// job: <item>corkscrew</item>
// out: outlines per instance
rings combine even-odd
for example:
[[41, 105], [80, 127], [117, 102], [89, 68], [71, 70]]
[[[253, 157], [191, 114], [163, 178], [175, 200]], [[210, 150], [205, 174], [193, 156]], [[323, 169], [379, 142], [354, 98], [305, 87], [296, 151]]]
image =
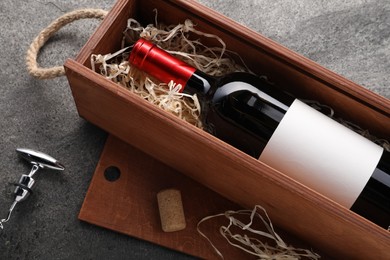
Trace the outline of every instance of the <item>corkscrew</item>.
[[29, 149], [21, 148], [16, 149], [16, 150], [22, 158], [26, 160], [33, 165], [28, 175], [23, 174], [18, 182], [13, 184], [16, 186], [14, 192], [15, 198], [13, 203], [12, 203], [7, 215], [6, 218], [0, 220], [0, 228], [2, 229], [4, 228], [3, 223], [8, 222], [15, 207], [18, 203], [27, 199], [32, 192], [32, 188], [36, 182], [33, 177], [39, 169], [48, 169], [61, 171], [66, 168], [58, 161], [52, 157], [48, 155], [41, 152]]

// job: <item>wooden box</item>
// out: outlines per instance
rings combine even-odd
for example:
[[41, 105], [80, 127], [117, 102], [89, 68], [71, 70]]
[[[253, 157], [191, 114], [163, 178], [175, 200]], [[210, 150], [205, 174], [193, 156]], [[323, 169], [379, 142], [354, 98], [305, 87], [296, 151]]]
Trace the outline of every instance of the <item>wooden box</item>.
[[254, 72], [267, 75], [279, 85], [286, 86], [288, 91], [300, 97], [314, 99], [332, 106], [339, 115], [368, 129], [377, 136], [390, 139], [390, 101], [373, 93], [219, 14], [191, 0], [119, 0], [94, 34], [83, 48], [75, 60], [68, 60], [65, 65], [67, 75], [77, 108], [80, 116], [146, 153], [158, 159], [231, 200], [249, 209], [258, 203], [266, 208], [274, 224], [312, 244], [335, 258], [346, 259], [390, 259], [390, 233], [324, 197], [201, 130], [157, 108], [91, 70], [90, 55], [112, 53], [120, 48], [122, 36], [128, 18], [132, 17], [145, 24], [154, 22], [154, 9], [158, 10], [159, 20], [167, 24], [177, 24], [188, 18], [192, 19], [201, 30], [217, 34], [226, 42], [229, 49], [238, 52]]

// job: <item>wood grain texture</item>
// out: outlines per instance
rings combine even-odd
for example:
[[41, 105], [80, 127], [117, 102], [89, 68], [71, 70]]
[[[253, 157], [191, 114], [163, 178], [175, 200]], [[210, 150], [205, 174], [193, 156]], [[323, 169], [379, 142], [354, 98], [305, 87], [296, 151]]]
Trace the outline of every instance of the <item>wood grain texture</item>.
[[[200, 236], [196, 228], [197, 224], [203, 217], [231, 210], [241, 209], [240, 207], [176, 171], [129, 145], [112, 136], [109, 136], [82, 207], [79, 216], [81, 220], [154, 243], [195, 256], [206, 259], [218, 259], [218, 256], [204, 238]], [[179, 231], [168, 233], [163, 231], [161, 226], [157, 201], [157, 195], [161, 190], [175, 188], [181, 192], [186, 217], [187, 227]], [[210, 221], [201, 226], [202, 229], [222, 252], [230, 259], [242, 259], [249, 256], [228, 245], [218, 233], [219, 226], [217, 221]], [[105, 169], [111, 166], [120, 168], [121, 174], [118, 180], [111, 182], [104, 177]], [[219, 224], [227, 225], [226, 219], [221, 218]]]
[[[336, 256], [352, 257], [376, 254], [377, 259], [385, 259], [389, 251], [389, 234], [384, 230], [285, 176], [200, 130], [154, 107], [137, 96], [130, 95], [112, 82], [102, 78], [95, 83], [96, 75], [80, 64], [69, 61], [67, 67], [73, 71], [69, 83], [77, 88], [73, 90], [78, 107], [81, 116], [130, 144], [160, 160], [227, 198], [247, 208], [251, 208], [254, 204], [259, 204], [265, 207], [276, 224], [301, 238], [314, 244], [326, 252], [331, 252]], [[358, 249], [355, 245], [365, 245]], [[112, 89], [104, 88], [111, 85]]]
[[[228, 210], [237, 210], [243, 208], [232, 202], [172, 168], [113, 136], [109, 135], [81, 209], [79, 216], [81, 220], [128, 235], [155, 243], [162, 246], [194, 256], [206, 259], [220, 259], [208, 242], [199, 235], [196, 227], [199, 221], [207, 216], [222, 213]], [[164, 232], [160, 222], [157, 195], [161, 190], [174, 189], [180, 191], [187, 225], [185, 229], [170, 233]], [[256, 259], [229, 245], [219, 233], [219, 227], [228, 224], [227, 218], [220, 217], [201, 223], [201, 229], [224, 255], [226, 259]], [[315, 245], [306, 243], [296, 237], [289, 234], [275, 226], [276, 231], [287, 244], [303, 248], [309, 248], [320, 254], [323, 259], [330, 259], [326, 254], [315, 249]], [[121, 173], [119, 179], [112, 181], [105, 179], [105, 170], [112, 166], [117, 167]]]
[[390, 132], [390, 101], [380, 97], [259, 35], [204, 7], [193, 1], [172, 0], [168, 1], [139, 1], [121, 0], [102, 24], [104, 31], [100, 30], [93, 38], [106, 40], [102, 42], [93, 39], [83, 49], [83, 59], [76, 61], [68, 60], [66, 64], [67, 75], [79, 114], [84, 118], [139, 149], [240, 205], [249, 208], [258, 203], [265, 207], [276, 224], [338, 258], [369, 259], [390, 259], [390, 236], [388, 232], [375, 225], [291, 179], [202, 131], [164, 112], [95, 73], [85, 66], [87, 53], [107, 45], [113, 47], [116, 43], [107, 43], [107, 34], [114, 41], [120, 41], [121, 35], [119, 28], [111, 28], [107, 21], [122, 21], [127, 19], [129, 2], [134, 2], [132, 6], [137, 6], [135, 16], [147, 20], [155, 7], [159, 8], [162, 20], [172, 23], [183, 17], [194, 19], [202, 29], [218, 34], [228, 43], [229, 49], [246, 51], [240, 52], [250, 65], [272, 76], [278, 84], [289, 83], [291, 92], [324, 102], [340, 110], [340, 114], [349, 120], [356, 121], [381, 136], [389, 138]]

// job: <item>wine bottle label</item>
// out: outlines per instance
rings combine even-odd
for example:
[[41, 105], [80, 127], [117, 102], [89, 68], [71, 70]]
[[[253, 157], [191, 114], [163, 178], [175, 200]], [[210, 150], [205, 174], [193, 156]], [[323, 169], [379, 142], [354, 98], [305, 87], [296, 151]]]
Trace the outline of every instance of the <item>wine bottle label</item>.
[[303, 184], [346, 207], [350, 208], [362, 191], [377, 166], [384, 149], [298, 100], [295, 100], [276, 129], [259, 158], [263, 162]]

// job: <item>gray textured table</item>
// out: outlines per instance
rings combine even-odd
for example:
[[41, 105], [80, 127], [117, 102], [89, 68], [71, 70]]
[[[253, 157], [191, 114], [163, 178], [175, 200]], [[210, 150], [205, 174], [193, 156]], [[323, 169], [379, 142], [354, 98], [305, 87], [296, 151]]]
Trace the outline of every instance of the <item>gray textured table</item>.
[[[64, 173], [50, 172], [39, 173], [34, 195], [22, 204], [18, 205], [11, 220], [0, 234], [0, 259], [158, 259], [183, 258], [187, 257], [160, 247], [81, 222], [76, 219], [107, 135], [101, 130], [78, 117], [66, 78], [42, 81], [30, 77], [26, 72], [24, 57], [29, 44], [36, 35], [53, 20], [64, 13], [75, 9], [88, 7], [109, 9], [115, 0], [21, 1], [1, 0], [0, 5], [0, 68], [0, 210], [0, 218], [4, 218], [12, 201], [13, 186], [9, 183], [17, 181], [22, 173], [28, 173], [29, 167], [18, 158], [15, 151], [16, 147], [27, 147], [43, 151], [60, 160], [67, 167]], [[255, 30], [354, 81], [390, 99], [390, 2], [386, 0], [334, 0], [330, 1], [290, 0], [267, 1], [263, 0], [199, 0], [204, 4]], [[42, 66], [61, 65], [66, 58], [74, 57], [97, 25], [97, 21], [79, 21], [61, 30], [42, 50], [39, 60]]]

